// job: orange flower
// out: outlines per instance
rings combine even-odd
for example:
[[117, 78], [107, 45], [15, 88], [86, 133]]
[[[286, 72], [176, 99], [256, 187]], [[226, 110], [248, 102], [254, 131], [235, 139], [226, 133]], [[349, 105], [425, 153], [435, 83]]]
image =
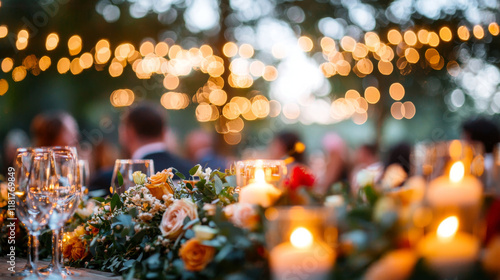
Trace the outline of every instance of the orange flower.
[[67, 258], [74, 261], [83, 259], [88, 255], [88, 251], [84, 242], [83, 242], [76, 236], [71, 236], [71, 238], [63, 244], [63, 254], [64, 258]]
[[186, 269], [190, 271], [199, 271], [203, 270], [206, 266], [213, 258], [215, 254], [215, 248], [201, 244], [199, 240], [195, 239], [191, 239], [184, 243], [179, 251], [179, 255], [184, 262]]
[[160, 200], [162, 199], [163, 195], [172, 194], [174, 192], [172, 187], [167, 181], [168, 179], [173, 177], [173, 175], [171, 169], [166, 169], [161, 172], [158, 172], [154, 175], [150, 177], [150, 182], [145, 184], [145, 185], [154, 197]]

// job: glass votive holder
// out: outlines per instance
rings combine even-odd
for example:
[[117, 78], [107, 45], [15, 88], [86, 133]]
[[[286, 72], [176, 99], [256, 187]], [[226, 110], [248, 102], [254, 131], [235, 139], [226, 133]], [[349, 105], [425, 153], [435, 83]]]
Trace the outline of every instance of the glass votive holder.
[[466, 174], [471, 174], [478, 177], [482, 176], [484, 169], [483, 146], [479, 143], [470, 143], [460, 140], [450, 140], [452, 141], [447, 141], [427, 143], [419, 143], [415, 145], [411, 155], [411, 160], [412, 174], [421, 176], [428, 180], [431, 180], [444, 174], [448, 173], [452, 163], [459, 161], [463, 163]]
[[439, 223], [438, 227], [434, 230], [429, 232], [426, 236], [419, 241], [417, 251], [424, 260], [427, 266], [437, 273], [443, 279], [456, 279], [462, 275], [469, 273], [478, 258], [480, 251], [480, 239], [469, 233], [460, 230], [460, 219], [456, 216], [449, 216], [442, 219], [436, 219]]
[[328, 207], [306, 207], [294, 206], [292, 207], [284, 207], [270, 208], [265, 212], [266, 220], [266, 239], [269, 252], [269, 258], [272, 276], [272, 279], [278, 280], [291, 279], [307, 279], [314, 280], [331, 279], [330, 274], [335, 263], [336, 254], [334, 248], [337, 238], [338, 233], [334, 223], [333, 210]]
[[287, 174], [287, 168], [285, 162], [282, 160], [269, 160], [257, 159], [255, 160], [251, 160], [237, 161], [235, 165], [235, 169], [238, 187], [243, 187], [255, 182], [257, 180], [264, 181], [269, 184], [273, 185], [278, 188], [280, 188]]
[[[146, 175], [148, 177], [154, 175], [154, 164], [153, 160], [149, 159], [116, 159], [115, 163], [112, 176], [111, 187], [112, 188], [111, 192], [112, 194], [116, 193], [121, 194], [123, 193], [131, 187], [136, 186], [132, 176], [134, 172], [139, 171]], [[123, 180], [122, 185], [120, 185], [118, 173], [119, 175], [120, 173]]]
[[476, 232], [483, 199], [483, 186], [481, 182], [478, 178], [483, 174], [484, 168], [482, 153], [480, 148], [458, 140], [454, 140], [448, 142], [438, 143], [439, 159], [441, 169], [429, 183], [426, 193], [426, 201], [432, 210], [433, 220], [430, 226], [431, 231], [435, 231], [441, 221], [450, 216], [455, 216], [459, 218], [460, 222], [459, 230], [471, 233]]

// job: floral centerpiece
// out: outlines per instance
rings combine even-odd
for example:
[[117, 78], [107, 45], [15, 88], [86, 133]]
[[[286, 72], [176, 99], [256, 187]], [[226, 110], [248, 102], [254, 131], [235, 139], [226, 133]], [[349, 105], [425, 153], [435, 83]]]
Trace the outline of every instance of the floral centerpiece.
[[174, 279], [183, 278], [210, 279], [224, 275], [242, 275], [248, 277], [268, 277], [263, 247], [260, 209], [253, 205], [237, 203], [238, 194], [236, 190], [235, 179], [231, 173], [224, 173], [217, 170], [203, 169], [198, 164], [190, 172], [191, 177], [188, 181], [183, 174], [175, 173], [184, 180], [177, 184], [173, 183], [174, 169], [167, 169], [148, 178], [140, 172], [132, 174], [136, 185], [120, 195], [116, 194], [106, 199], [95, 198], [100, 204], [93, 215], [83, 224], [64, 237], [63, 255], [71, 265], [110, 271], [124, 275], [128, 278], [153, 279]]

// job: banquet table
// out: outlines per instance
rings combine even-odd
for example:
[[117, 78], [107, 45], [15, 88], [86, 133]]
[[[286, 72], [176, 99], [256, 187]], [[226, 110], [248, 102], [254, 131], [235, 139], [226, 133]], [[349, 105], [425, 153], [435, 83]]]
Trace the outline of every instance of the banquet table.
[[[114, 275], [113, 273], [105, 272], [95, 270], [80, 268], [70, 268], [71, 272], [75, 275], [75, 279], [82, 280], [105, 280], [103, 279], [112, 280], [118, 280], [123, 278], [120, 276]], [[0, 279], [8, 279], [17, 280], [23, 279], [23, 277], [13, 277], [8, 274], [8, 269], [9, 265], [7, 262], [8, 259], [5, 257], [0, 257]], [[22, 267], [26, 264], [26, 259], [16, 259], [16, 266]], [[50, 262], [46, 261], [40, 261], [40, 265], [43, 266], [47, 265]]]

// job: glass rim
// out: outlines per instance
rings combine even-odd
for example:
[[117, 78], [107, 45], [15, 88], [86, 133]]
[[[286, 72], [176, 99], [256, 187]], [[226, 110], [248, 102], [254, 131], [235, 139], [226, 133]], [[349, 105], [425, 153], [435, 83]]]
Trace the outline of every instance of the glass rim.
[[117, 159], [115, 160], [115, 164], [118, 163], [144, 163], [148, 162], [149, 163], [153, 162], [153, 159]]
[[248, 159], [246, 160], [240, 160], [236, 161], [237, 164], [244, 163], [242, 164], [255, 163], [258, 161], [261, 161], [264, 166], [266, 163], [269, 164], [275, 163], [276, 164], [285, 164], [285, 161], [281, 159]]

